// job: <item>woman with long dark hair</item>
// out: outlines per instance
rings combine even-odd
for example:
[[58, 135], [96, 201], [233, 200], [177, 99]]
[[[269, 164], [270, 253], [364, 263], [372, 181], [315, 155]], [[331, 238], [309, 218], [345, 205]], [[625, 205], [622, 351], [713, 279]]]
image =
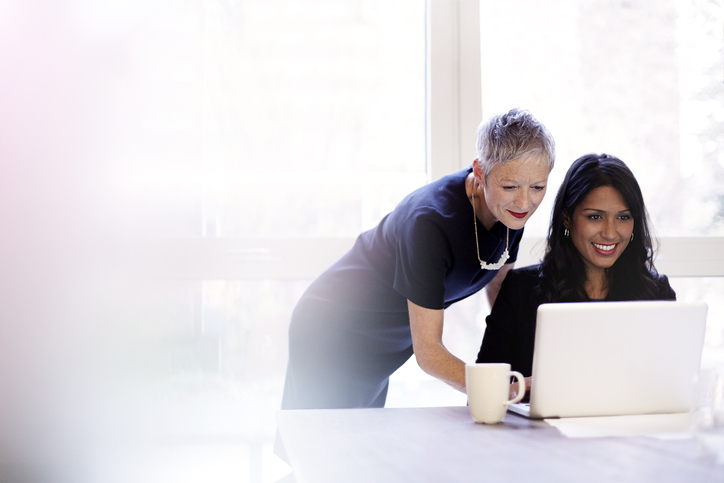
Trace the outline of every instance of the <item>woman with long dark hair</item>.
[[588, 154], [577, 159], [569, 169], [556, 197], [549, 229], [546, 252], [541, 264], [509, 271], [487, 320], [486, 330], [477, 362], [507, 362], [527, 377], [531, 375], [537, 307], [544, 303], [567, 302], [651, 300], [674, 300], [676, 296], [669, 284], [667, 277], [656, 272], [653, 262], [654, 253], [647, 212], [639, 185], [630, 169], [618, 158], [604, 154]]

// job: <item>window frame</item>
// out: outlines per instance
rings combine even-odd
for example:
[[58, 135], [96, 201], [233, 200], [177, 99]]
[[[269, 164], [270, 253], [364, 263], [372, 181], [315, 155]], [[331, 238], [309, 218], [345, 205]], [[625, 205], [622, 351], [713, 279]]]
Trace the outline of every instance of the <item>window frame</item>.
[[[473, 136], [482, 116], [480, 48], [480, 13], [479, 0], [426, 0], [426, 65], [426, 147], [427, 179], [431, 181], [470, 164], [476, 155]], [[355, 238], [222, 238], [202, 237], [161, 241], [152, 247], [152, 263], [159, 275], [179, 279], [313, 279], [353, 245]], [[660, 271], [672, 277], [724, 277], [724, 237], [661, 237], [655, 264]], [[544, 239], [524, 237], [516, 266], [525, 266], [539, 261], [544, 248]]]

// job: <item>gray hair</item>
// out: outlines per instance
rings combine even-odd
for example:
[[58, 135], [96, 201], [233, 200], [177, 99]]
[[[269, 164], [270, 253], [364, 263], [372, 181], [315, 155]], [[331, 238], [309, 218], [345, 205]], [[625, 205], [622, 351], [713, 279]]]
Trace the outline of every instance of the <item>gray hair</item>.
[[476, 135], [477, 143], [477, 154], [485, 179], [495, 166], [503, 165], [512, 160], [538, 158], [548, 163], [549, 171], [553, 169], [555, 158], [555, 143], [552, 136], [545, 126], [536, 119], [529, 111], [515, 108], [506, 113], [493, 116], [479, 125]]

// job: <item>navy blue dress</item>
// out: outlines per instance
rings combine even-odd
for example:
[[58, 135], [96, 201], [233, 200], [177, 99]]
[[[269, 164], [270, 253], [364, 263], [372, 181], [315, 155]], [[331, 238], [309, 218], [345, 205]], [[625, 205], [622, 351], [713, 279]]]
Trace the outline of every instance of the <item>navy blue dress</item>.
[[[496, 276], [497, 271], [481, 270], [477, 259], [472, 207], [466, 194], [465, 181], [472, 168], [468, 167], [422, 187], [409, 195], [373, 229], [361, 234], [352, 249], [311, 284], [293, 311], [289, 333], [289, 361], [282, 404], [283, 409], [374, 407], [384, 407], [389, 376], [413, 354], [407, 300], [428, 309], [442, 309], [479, 291]], [[506, 228], [498, 222], [489, 232], [478, 222], [481, 259], [494, 263], [498, 261], [506, 246]], [[516, 260], [522, 229], [509, 232], [509, 264]]]

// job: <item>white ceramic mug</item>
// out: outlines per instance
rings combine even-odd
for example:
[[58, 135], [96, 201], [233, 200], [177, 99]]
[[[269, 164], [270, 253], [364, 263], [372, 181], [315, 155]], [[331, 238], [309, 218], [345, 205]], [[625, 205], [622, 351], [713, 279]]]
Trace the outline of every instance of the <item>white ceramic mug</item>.
[[[466, 385], [470, 412], [476, 423], [494, 424], [502, 421], [506, 413], [508, 404], [519, 402], [525, 396], [525, 383], [524, 376], [516, 371], [512, 371], [509, 363], [482, 363], [478, 364], [466, 364]], [[522, 389], [514, 399], [508, 400], [511, 375], [515, 377]]]

